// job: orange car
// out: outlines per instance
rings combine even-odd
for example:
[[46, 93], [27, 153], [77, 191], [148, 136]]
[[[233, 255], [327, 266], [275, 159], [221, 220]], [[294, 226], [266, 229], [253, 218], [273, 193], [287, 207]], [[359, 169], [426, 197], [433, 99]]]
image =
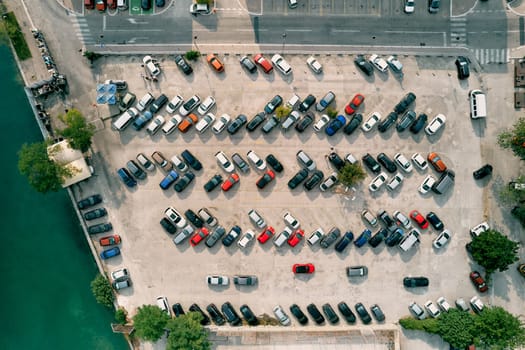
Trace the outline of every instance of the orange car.
[[254, 56], [254, 60], [256, 64], [260, 66], [266, 74], [269, 74], [273, 69], [273, 67], [271, 63], [265, 58], [264, 58], [262, 54], [258, 54]]
[[100, 245], [103, 246], [110, 246], [119, 244], [121, 241], [121, 239], [119, 235], [113, 235], [109, 236], [103, 237], [99, 240]]
[[224, 66], [222, 62], [213, 54], [208, 54], [207, 57], [207, 62], [218, 72], [223, 72], [224, 70]]
[[195, 114], [191, 113], [178, 125], [179, 132], [186, 133], [190, 128], [190, 127], [198, 122], [198, 118]]
[[105, 0], [96, 0], [96, 9], [100, 11], [101, 12], [105, 11], [106, 9], [106, 4]]
[[431, 153], [429, 153], [427, 158], [428, 160], [432, 165], [435, 169], [435, 170], [439, 172], [443, 172], [448, 169], [447, 168], [447, 167], [443, 161], [437, 153], [433, 152]]

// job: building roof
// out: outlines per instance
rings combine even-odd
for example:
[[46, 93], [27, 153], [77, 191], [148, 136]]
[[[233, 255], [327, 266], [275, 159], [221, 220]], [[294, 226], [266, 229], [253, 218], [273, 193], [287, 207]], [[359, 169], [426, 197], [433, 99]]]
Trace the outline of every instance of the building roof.
[[92, 175], [89, 167], [81, 151], [72, 148], [67, 140], [64, 140], [49, 146], [48, 146], [47, 150], [49, 158], [53, 161], [72, 170], [73, 176], [63, 178], [63, 182], [62, 187], [67, 187], [84, 180], [88, 178]]

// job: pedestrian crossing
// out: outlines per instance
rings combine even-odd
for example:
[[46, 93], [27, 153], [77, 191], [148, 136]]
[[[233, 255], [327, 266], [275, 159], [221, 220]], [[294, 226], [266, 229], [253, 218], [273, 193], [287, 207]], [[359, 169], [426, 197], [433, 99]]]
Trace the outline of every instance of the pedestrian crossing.
[[75, 16], [70, 16], [76, 34], [79, 40], [85, 45], [92, 45], [96, 43], [90, 32], [86, 19], [82, 16], [77, 15]]
[[481, 65], [486, 64], [507, 64], [510, 60], [510, 49], [472, 49], [473, 52], [476, 59]]
[[466, 17], [452, 17], [450, 24], [450, 46], [457, 47], [465, 47], [467, 43]]

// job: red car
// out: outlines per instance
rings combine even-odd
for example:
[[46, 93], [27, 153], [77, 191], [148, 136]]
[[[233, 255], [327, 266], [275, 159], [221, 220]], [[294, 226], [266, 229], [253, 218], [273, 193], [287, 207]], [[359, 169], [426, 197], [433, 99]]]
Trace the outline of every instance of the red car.
[[419, 226], [421, 229], [425, 229], [428, 228], [429, 224], [427, 220], [425, 219], [423, 215], [416, 210], [414, 210], [410, 212], [410, 218], [414, 220]]
[[262, 54], [258, 54], [254, 56], [254, 60], [256, 64], [260, 66], [266, 74], [268, 74], [273, 70], [273, 66], [272, 65], [269, 61], [264, 58]]
[[292, 268], [293, 273], [298, 274], [313, 274], [311, 273], [315, 272], [315, 267], [312, 263], [309, 263], [305, 264], [294, 264]]
[[195, 246], [199, 244], [202, 241], [209, 235], [209, 231], [205, 228], [201, 228], [197, 233], [193, 235], [190, 241], [191, 246]]
[[439, 172], [443, 172], [448, 169], [447, 168], [447, 167], [443, 161], [437, 153], [433, 152], [432, 152], [430, 153], [429, 153], [427, 158], [428, 160], [432, 165], [435, 169], [435, 170]]
[[266, 243], [275, 233], [275, 231], [273, 227], [269, 226], [258, 236], [257, 240], [262, 244]]
[[118, 235], [110, 235], [112, 236], [107, 236], [100, 238], [99, 242], [101, 246], [110, 246], [119, 244], [121, 241], [121, 237]]
[[488, 287], [485, 281], [482, 277], [479, 272], [475, 271], [472, 271], [469, 276], [471, 280], [478, 290], [478, 291], [483, 293], [488, 291]]
[[275, 174], [272, 170], [268, 170], [257, 180], [256, 185], [259, 189], [262, 189], [275, 178]]
[[299, 229], [292, 233], [292, 234], [288, 239], [287, 241], [290, 246], [293, 247], [294, 247], [301, 242], [304, 237], [304, 230], [300, 229]]
[[356, 94], [350, 102], [345, 108], [345, 110], [346, 114], [351, 115], [355, 113], [358, 107], [362, 104], [365, 99], [365, 97], [364, 96], [360, 94]]
[[240, 181], [239, 175], [235, 173], [232, 173], [222, 185], [221, 187], [224, 192], [226, 192], [230, 190], [233, 186], [234, 185]]

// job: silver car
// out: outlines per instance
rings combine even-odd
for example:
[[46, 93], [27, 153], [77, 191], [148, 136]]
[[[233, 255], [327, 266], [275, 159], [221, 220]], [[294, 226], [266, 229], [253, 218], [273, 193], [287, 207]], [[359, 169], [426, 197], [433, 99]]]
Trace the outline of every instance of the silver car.
[[262, 217], [256, 210], [253, 209], [248, 212], [248, 215], [250, 219], [257, 227], [261, 229], [267, 226], [266, 222], [265, 221]]
[[282, 325], [287, 326], [291, 324], [291, 322], [289, 318], [280, 305], [278, 305], [273, 308], [273, 310], [274, 314]]
[[329, 91], [316, 105], [316, 110], [320, 112], [324, 111], [335, 99], [336, 96], [335, 95], [332, 91]]

